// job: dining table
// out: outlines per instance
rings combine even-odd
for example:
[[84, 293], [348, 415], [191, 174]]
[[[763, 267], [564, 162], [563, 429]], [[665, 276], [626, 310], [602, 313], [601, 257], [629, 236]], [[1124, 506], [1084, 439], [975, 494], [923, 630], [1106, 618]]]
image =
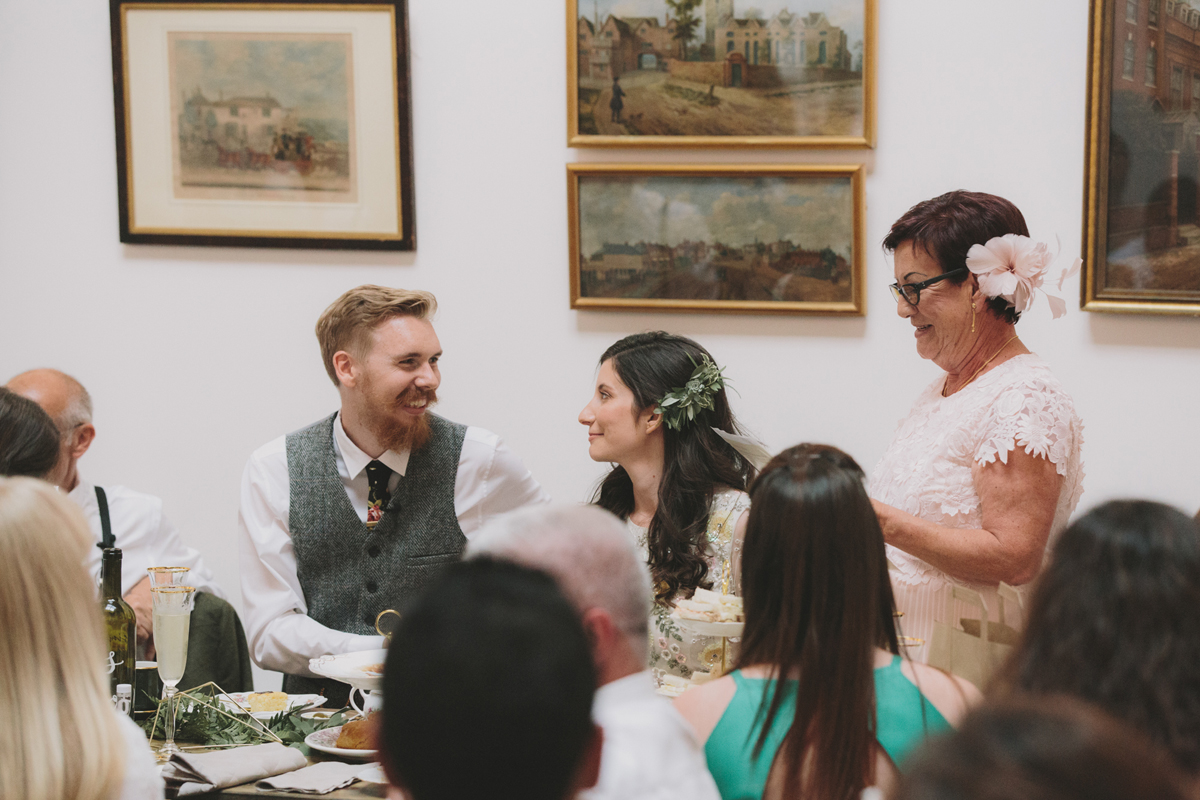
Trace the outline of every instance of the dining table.
[[[362, 800], [383, 798], [387, 796], [388, 785], [363, 781], [359, 780], [346, 787], [321, 795], [306, 795], [293, 792], [269, 791], [261, 791], [256, 788], [257, 780], [240, 785], [217, 790], [201, 797], [214, 798], [237, 798], [246, 797], [275, 798], [290, 798], [294, 800], [303, 797], [312, 797], [329, 798], [333, 800]], [[314, 753], [307, 757], [308, 765], [325, 761], [338, 759]], [[370, 765], [364, 762], [363, 769]]]
[[[239, 798], [243, 797], [278, 798], [290, 798], [294, 800], [301, 797], [331, 798], [329, 800], [362, 800], [383, 798], [387, 796], [388, 785], [361, 780], [356, 781], [348, 786], [323, 794], [316, 795], [272, 790], [263, 791], [255, 788], [259, 778], [239, 785], [217, 789], [211, 792], [197, 796], [204, 798]], [[306, 766], [329, 761], [344, 763], [354, 763], [323, 753], [311, 751], [306, 755]], [[184, 746], [185, 751], [191, 753], [210, 752], [207, 748], [192, 746]], [[166, 791], [167, 800], [173, 800], [177, 796], [169, 786]], [[151, 742], [151, 747], [156, 750], [163, 742], [156, 739]], [[373, 764], [368, 761], [361, 764], [363, 771]]]

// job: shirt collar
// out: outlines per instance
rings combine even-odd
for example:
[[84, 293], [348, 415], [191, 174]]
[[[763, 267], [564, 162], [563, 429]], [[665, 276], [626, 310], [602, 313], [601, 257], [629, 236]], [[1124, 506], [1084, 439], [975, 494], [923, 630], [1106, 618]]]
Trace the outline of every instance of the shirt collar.
[[657, 698], [654, 689], [654, 680], [652, 671], [647, 670], [623, 677], [598, 687], [595, 698], [596, 702], [605, 706], [620, 705], [627, 703], [643, 702], [647, 698]]
[[[333, 427], [335, 443], [342, 456], [348, 475], [351, 480], [355, 479], [366, 467], [374, 459], [354, 444], [344, 429], [339, 411]], [[408, 447], [400, 452], [387, 450], [377, 459], [401, 476], [405, 474], [411, 451]]]
[[97, 504], [94, 485], [89, 482], [79, 475], [77, 479], [77, 486], [69, 492], [67, 496], [78, 505], [85, 508], [90, 504]]

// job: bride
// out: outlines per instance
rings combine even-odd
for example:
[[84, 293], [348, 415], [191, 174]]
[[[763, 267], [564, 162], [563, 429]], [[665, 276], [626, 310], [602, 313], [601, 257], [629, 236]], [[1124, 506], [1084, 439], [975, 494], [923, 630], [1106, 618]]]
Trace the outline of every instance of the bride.
[[697, 671], [708, 672], [722, 661], [720, 639], [686, 633], [669, 617], [673, 601], [690, 597], [699, 586], [731, 594], [739, 594], [740, 550], [749, 502], [746, 490], [755, 468], [714, 431], [714, 427], [732, 435], [739, 432], [728, 403], [722, 377], [708, 352], [693, 340], [660, 331], [631, 335], [613, 344], [602, 354], [593, 397], [578, 418], [588, 429], [590, 458], [614, 465], [602, 480], [592, 501], [626, 521], [650, 567], [656, 600], [650, 620], [650, 667], [688, 679]]

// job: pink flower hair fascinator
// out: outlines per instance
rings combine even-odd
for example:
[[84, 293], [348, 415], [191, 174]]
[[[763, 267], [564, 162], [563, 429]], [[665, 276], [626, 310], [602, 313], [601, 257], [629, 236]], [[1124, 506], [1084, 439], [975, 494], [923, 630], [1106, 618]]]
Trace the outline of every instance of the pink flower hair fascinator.
[[[1032, 308], [1036, 291], [1040, 291], [1046, 296], [1055, 319], [1066, 314], [1066, 303], [1062, 298], [1049, 294], [1042, 286], [1051, 265], [1057, 258], [1062, 249], [1052, 254], [1046, 244], [1018, 234], [1007, 234], [989, 240], [985, 245], [975, 244], [969, 250], [965, 265], [977, 276], [980, 289], [987, 297], [1002, 297], [1017, 311], [1022, 313]], [[1070, 266], [1063, 269], [1057, 280], [1057, 286], [1060, 292], [1066, 279], [1077, 273], [1083, 262], [1077, 257]]]

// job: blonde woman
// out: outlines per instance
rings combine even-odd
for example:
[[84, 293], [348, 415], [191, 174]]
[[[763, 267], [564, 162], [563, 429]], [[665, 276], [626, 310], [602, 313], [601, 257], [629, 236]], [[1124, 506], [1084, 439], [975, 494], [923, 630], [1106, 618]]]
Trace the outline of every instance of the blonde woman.
[[78, 508], [49, 484], [32, 478], [0, 478], [0, 618], [6, 622], [0, 627], [0, 800], [31, 798], [42, 800], [127, 800], [163, 797], [163, 785], [144, 735], [129, 718], [118, 714], [112, 706], [105, 666], [104, 639], [93, 586], [82, 565], [92, 538]]

